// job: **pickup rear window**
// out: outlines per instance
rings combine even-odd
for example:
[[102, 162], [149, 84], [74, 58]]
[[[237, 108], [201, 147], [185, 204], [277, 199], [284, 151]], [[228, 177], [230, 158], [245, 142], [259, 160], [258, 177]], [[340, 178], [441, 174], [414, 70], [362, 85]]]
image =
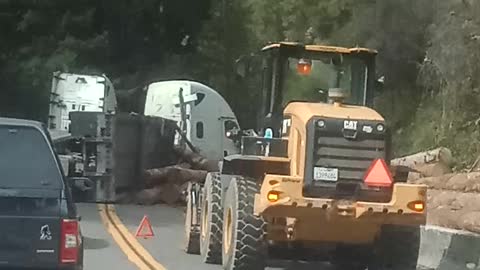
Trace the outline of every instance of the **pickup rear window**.
[[39, 130], [34, 127], [22, 126], [0, 126], [0, 189], [60, 189], [63, 187], [62, 176], [53, 153], [47, 140]]

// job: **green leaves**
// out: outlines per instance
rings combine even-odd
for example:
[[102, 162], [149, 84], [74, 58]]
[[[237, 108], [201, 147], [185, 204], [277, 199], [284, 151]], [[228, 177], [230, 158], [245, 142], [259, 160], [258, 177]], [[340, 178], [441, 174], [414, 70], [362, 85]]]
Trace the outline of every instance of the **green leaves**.
[[[385, 75], [387, 91], [379, 98], [377, 108], [402, 134], [394, 138], [397, 153], [410, 152], [441, 143], [460, 153], [471, 153], [480, 149], [479, 143], [470, 134], [478, 134], [479, 81], [480, 43], [480, 20], [475, 16], [480, 9], [478, 1], [441, 1], [434, 5], [428, 0], [219, 0], [143, 0], [139, 1], [117, 0], [80, 0], [72, 1], [44, 0], [32, 5], [26, 5], [26, 1], [2, 1], [10, 4], [0, 12], [0, 113], [18, 116], [45, 119], [52, 72], [58, 70], [73, 72], [105, 72], [115, 83], [116, 89], [129, 89], [154, 79], [193, 79], [211, 86], [223, 95], [234, 109], [243, 127], [254, 127], [260, 94], [261, 74], [241, 81], [235, 76], [233, 64], [240, 56], [255, 52], [268, 42], [309, 40], [315, 43], [346, 46], [368, 46], [379, 50], [377, 63], [378, 75]], [[285, 93], [287, 97], [317, 98], [317, 94], [310, 83], [299, 80]], [[464, 128], [458, 136], [453, 127]], [[455, 140], [463, 142], [476, 141], [465, 146]]]

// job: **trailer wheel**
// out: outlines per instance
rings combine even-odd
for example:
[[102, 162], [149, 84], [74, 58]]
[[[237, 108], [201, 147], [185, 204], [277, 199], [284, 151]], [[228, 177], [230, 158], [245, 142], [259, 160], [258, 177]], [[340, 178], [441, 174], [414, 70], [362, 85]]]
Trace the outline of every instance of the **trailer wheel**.
[[222, 189], [220, 174], [218, 173], [209, 173], [207, 175], [204, 187], [204, 192], [202, 200], [201, 214], [200, 245], [200, 251], [202, 258], [205, 263], [216, 264], [221, 264], [222, 228], [222, 224], [223, 212], [221, 195]]
[[[198, 203], [194, 204], [192, 196], [192, 189], [194, 188], [191, 182], [187, 185], [187, 200], [185, 220], [185, 230], [184, 249], [186, 253], [191, 254], [200, 254], [200, 248], [199, 237], [200, 235], [198, 221], [199, 210]], [[198, 198], [195, 199], [198, 200]]]
[[420, 226], [406, 226], [384, 225], [381, 232], [380, 236], [375, 244], [373, 259], [372, 264], [368, 269], [375, 270], [416, 270], [420, 246]]
[[224, 234], [222, 250], [223, 256], [223, 268], [227, 270], [261, 270], [265, 269], [266, 245], [264, 238], [266, 231], [266, 223], [263, 218], [253, 214], [254, 200], [254, 195], [260, 191], [256, 182], [252, 179], [240, 177], [236, 177], [231, 180], [225, 199], [224, 208], [224, 226], [223, 228]]

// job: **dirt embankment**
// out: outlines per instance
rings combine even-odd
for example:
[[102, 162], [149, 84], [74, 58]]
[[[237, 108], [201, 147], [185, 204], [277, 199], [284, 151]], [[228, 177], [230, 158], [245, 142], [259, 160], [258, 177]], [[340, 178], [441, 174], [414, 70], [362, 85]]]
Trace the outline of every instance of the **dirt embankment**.
[[424, 184], [429, 187], [428, 195], [427, 208], [428, 216], [427, 220], [428, 224], [480, 233], [480, 172], [478, 162], [475, 162], [467, 172], [453, 173], [451, 168], [452, 164], [451, 152], [445, 148], [439, 148], [433, 150], [419, 153], [409, 156], [393, 160], [391, 164], [405, 166], [411, 169], [408, 181], [409, 183]]
[[429, 186], [427, 212], [428, 210], [428, 224], [441, 226], [454, 229], [467, 230], [473, 232], [480, 233], [480, 172], [473, 172], [469, 173], [449, 174], [443, 176], [420, 178], [408, 182], [425, 184]]

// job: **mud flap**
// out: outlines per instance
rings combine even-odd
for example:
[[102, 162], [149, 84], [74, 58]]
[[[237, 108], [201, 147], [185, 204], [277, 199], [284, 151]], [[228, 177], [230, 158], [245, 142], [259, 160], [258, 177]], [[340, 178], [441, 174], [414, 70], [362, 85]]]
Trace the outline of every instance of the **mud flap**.
[[114, 186], [114, 181], [112, 176], [107, 175], [105, 176], [75, 177], [70, 178], [70, 185], [72, 189], [72, 194], [75, 202], [90, 203], [114, 203], [116, 200], [116, 194]]
[[185, 214], [185, 219], [184, 230], [185, 228], [184, 237], [184, 251], [189, 254], [200, 254], [200, 248], [199, 239], [200, 235], [199, 214], [199, 197], [201, 188], [199, 184], [189, 182], [188, 184], [186, 198], [187, 198], [187, 202]]

